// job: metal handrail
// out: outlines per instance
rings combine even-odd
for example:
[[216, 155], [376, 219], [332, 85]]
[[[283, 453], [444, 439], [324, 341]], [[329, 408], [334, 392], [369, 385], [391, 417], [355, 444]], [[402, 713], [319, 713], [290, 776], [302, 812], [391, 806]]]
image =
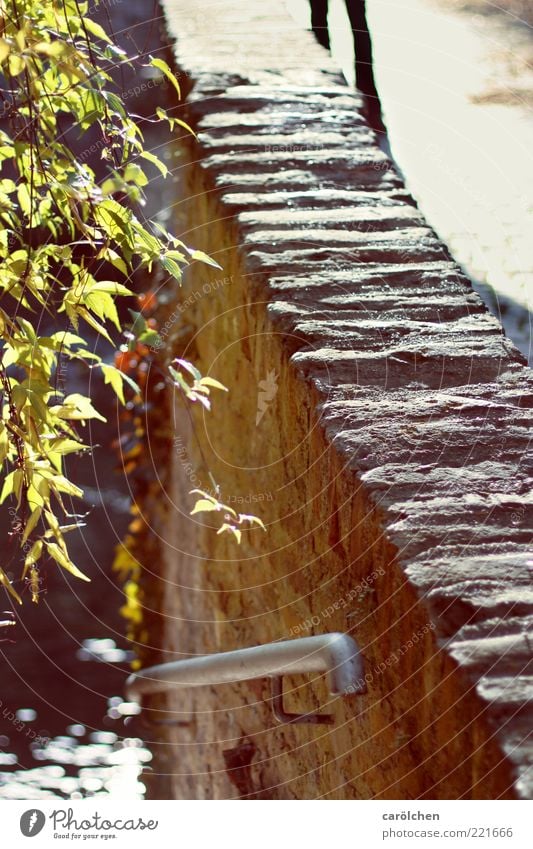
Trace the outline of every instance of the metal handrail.
[[[291, 640], [275, 642], [263, 645], [160, 664], [130, 675], [126, 682], [126, 697], [131, 701], [140, 701], [142, 696], [179, 687], [183, 688], [237, 682], [266, 677], [281, 679], [284, 675], [314, 672], [327, 674], [330, 693], [335, 696], [362, 693], [366, 691], [362, 658], [357, 643], [349, 636], [340, 632]], [[306, 720], [298, 719], [298, 715], [285, 714], [282, 705], [282, 691], [279, 685], [275, 691], [278, 697], [277, 705], [281, 721], [323, 721], [311, 718], [318, 715], [305, 714]]]

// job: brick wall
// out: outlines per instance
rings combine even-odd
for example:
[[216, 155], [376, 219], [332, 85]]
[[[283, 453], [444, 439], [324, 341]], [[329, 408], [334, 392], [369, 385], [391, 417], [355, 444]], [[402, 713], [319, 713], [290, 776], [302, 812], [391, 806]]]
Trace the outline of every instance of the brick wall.
[[[169, 33], [177, 38], [176, 61], [189, 98], [180, 114], [197, 128], [199, 140], [183, 140], [175, 215], [186, 241], [213, 254], [224, 271], [195, 266], [162, 315], [166, 344], [162, 359], [182, 355], [231, 388], [228, 396], [217, 395], [213, 411], [190, 422], [178, 400], [170, 410], [171, 432], [163, 488], [144, 505], [158, 545], [157, 565], [143, 584], [159, 661], [337, 630], [351, 633], [363, 647], [368, 694], [330, 700], [322, 679], [292, 678], [286, 682], [288, 708], [333, 712], [335, 726], [276, 725], [265, 681], [172, 693], [149, 703], [190, 725], [157, 727], [152, 794], [177, 798], [516, 798], [531, 794], [526, 735], [531, 723], [531, 655], [527, 629], [531, 627], [531, 457], [526, 454], [532, 394], [532, 375], [419, 211], [361, 116], [361, 102], [309, 34], [297, 30], [280, 2], [218, 0], [207, 5], [164, 0]], [[246, 533], [240, 548], [190, 516], [192, 487], [212, 487], [205, 462], [232, 507], [261, 516], [269, 530]]]

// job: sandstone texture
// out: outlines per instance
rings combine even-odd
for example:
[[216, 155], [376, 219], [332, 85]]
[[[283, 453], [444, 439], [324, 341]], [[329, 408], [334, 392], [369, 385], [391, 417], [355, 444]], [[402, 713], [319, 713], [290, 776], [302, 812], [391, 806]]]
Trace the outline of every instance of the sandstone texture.
[[[183, 189], [174, 213], [185, 241], [212, 254], [224, 271], [197, 265], [187, 272], [185, 286], [165, 308], [170, 318], [163, 359], [182, 355], [230, 388], [228, 397], [216, 396], [212, 412], [189, 420], [177, 399], [171, 413], [172, 441], [164, 488], [149, 510], [149, 520], [159, 539], [160, 567], [144, 583], [157, 601], [160, 629], [157, 660], [168, 660], [330, 631], [346, 631], [360, 643], [365, 659], [368, 687], [366, 695], [331, 699], [322, 678], [294, 677], [285, 681], [287, 709], [334, 713], [334, 726], [278, 725], [273, 718], [267, 681], [175, 692], [151, 703], [164, 717], [190, 722], [185, 726], [157, 726], [154, 793], [179, 798], [528, 798], [532, 795], [531, 740], [533, 672], [532, 495], [533, 458], [529, 450], [533, 400], [533, 376], [410, 197], [399, 174], [363, 121], [361, 98], [348, 88], [325, 52], [291, 22], [281, 1], [217, 0], [206, 8], [179, 0], [164, 0], [163, 6], [187, 100], [175, 113], [195, 126], [197, 141], [184, 136], [177, 168]], [[245, 533], [241, 547], [190, 515], [192, 487], [211, 489], [208, 467], [230, 507], [261, 516], [268, 528]]]

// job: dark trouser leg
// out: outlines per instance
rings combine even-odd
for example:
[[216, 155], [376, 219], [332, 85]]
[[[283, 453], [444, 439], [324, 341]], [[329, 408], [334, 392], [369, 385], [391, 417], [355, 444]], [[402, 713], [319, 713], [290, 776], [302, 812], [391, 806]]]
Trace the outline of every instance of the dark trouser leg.
[[310, 0], [311, 10], [311, 19], [312, 29], [316, 38], [320, 44], [329, 50], [330, 44], [327, 23], [328, 0]]
[[356, 87], [365, 95], [367, 116], [371, 124], [376, 130], [384, 131], [379, 100], [375, 83], [373, 71], [373, 61], [371, 40], [366, 17], [365, 0], [345, 0], [354, 40], [355, 56], [355, 67]]

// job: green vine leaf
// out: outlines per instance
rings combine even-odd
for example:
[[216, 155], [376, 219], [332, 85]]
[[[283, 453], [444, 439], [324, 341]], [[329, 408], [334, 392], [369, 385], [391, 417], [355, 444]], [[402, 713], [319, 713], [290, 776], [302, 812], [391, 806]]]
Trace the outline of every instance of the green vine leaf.
[[159, 58], [154, 58], [152, 57], [150, 61], [151, 66], [156, 68], [160, 70], [171, 83], [174, 87], [176, 91], [179, 98], [181, 98], [181, 90], [178, 82], [174, 74], [168, 65], [163, 59]]
[[[112, 80], [111, 65], [125, 63], [158, 70], [180, 95], [178, 79], [163, 58], [129, 59], [92, 15], [85, 0], [0, 0], [0, 92], [2, 96], [2, 126], [0, 130], [0, 431], [1, 504], [12, 505], [10, 534], [21, 574], [30, 582], [32, 602], [39, 602], [39, 576], [43, 561], [51, 561], [83, 581], [89, 580], [70, 559], [65, 535], [82, 527], [79, 515], [67, 524], [67, 499], [84, 495], [69, 476], [69, 456], [92, 450], [84, 443], [80, 430], [91, 420], [107, 422], [85, 394], [69, 391], [70, 363], [103, 381], [124, 405], [129, 394], [138, 399], [146, 374], [138, 365], [150, 347], [162, 347], [156, 321], [132, 310], [132, 327], [123, 327], [120, 299], [135, 296], [128, 282], [140, 270], [165, 274], [180, 282], [184, 269], [197, 261], [218, 269], [220, 265], [202, 251], [186, 246], [159, 224], [145, 221], [141, 207], [148, 178], [142, 166], [149, 162], [166, 178], [169, 170], [163, 161], [145, 147], [142, 132]], [[218, 380], [204, 376], [186, 360], [175, 360], [165, 377], [188, 401], [209, 409], [212, 390], [228, 391]], [[238, 541], [241, 523], [259, 524], [206, 497], [195, 510], [221, 513]], [[83, 146], [96, 148], [95, 160], [70, 148], [65, 126], [73, 127]], [[22, 601], [5, 569], [0, 569], [0, 583], [18, 604]], [[192, 132], [184, 122], [157, 109], [157, 119]], [[112, 366], [100, 352], [107, 344], [118, 350]], [[142, 310], [157, 299], [155, 293], [146, 293]]]

